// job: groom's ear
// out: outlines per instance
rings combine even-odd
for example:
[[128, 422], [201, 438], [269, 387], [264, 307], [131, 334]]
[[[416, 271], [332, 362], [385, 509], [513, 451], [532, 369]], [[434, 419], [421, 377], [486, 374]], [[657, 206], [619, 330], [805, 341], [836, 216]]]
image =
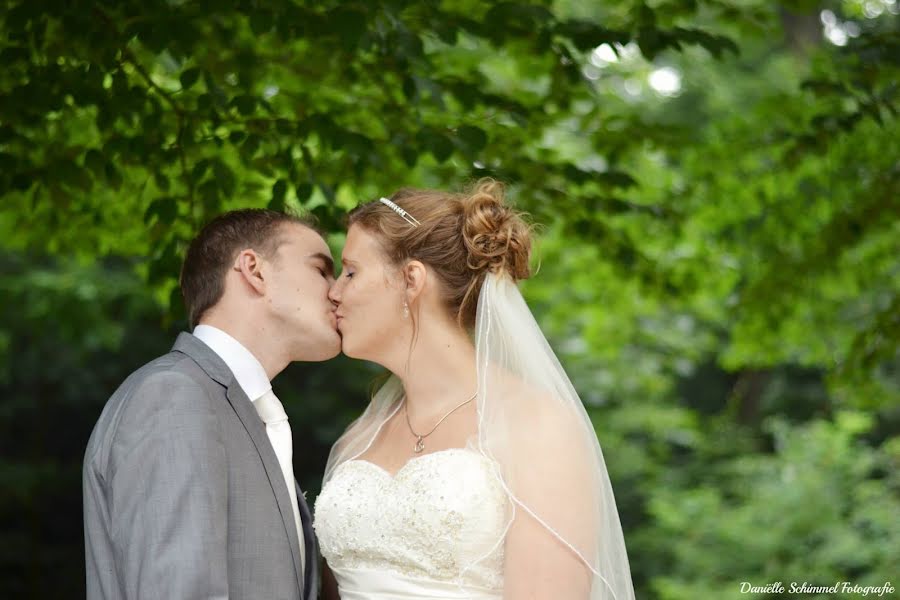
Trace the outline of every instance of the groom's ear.
[[262, 260], [256, 252], [251, 249], [247, 249], [240, 252], [235, 259], [233, 266], [233, 270], [238, 272], [242, 280], [259, 294], [263, 294], [265, 290], [265, 281], [262, 270]]
[[417, 260], [410, 260], [404, 268], [404, 277], [406, 285], [406, 292], [408, 297], [408, 301], [412, 302], [416, 300], [424, 289], [427, 278], [427, 271], [424, 264]]

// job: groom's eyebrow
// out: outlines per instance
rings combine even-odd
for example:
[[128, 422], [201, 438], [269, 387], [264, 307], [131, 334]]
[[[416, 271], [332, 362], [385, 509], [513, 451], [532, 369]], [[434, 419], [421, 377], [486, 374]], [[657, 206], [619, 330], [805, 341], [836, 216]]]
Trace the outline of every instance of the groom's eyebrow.
[[310, 255], [311, 258], [320, 260], [324, 263], [325, 267], [329, 272], [334, 273], [334, 265], [332, 257], [327, 254], [320, 252], [318, 252]]

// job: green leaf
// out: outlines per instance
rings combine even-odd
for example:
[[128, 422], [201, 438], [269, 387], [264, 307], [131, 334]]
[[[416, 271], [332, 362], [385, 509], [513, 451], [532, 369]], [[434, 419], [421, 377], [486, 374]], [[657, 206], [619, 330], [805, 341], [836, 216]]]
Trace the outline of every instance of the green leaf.
[[636, 186], [638, 182], [630, 175], [623, 171], [606, 171], [596, 175], [595, 180], [606, 185], [613, 187], [622, 187], [626, 188]]
[[653, 60], [657, 54], [663, 50], [668, 44], [668, 39], [665, 33], [654, 27], [643, 27], [639, 29], [637, 41], [643, 55], [649, 60]]
[[293, 135], [296, 132], [295, 123], [288, 119], [280, 118], [275, 121], [276, 131], [281, 134], [287, 136]]
[[411, 168], [415, 166], [418, 161], [419, 155], [415, 148], [408, 146], [410, 145], [405, 145], [400, 148], [401, 156], [404, 162], [407, 166]]
[[221, 203], [221, 188], [214, 180], [210, 179], [200, 185], [198, 191], [204, 206], [208, 212], [216, 212], [219, 210]]
[[630, 35], [625, 31], [613, 30], [602, 27], [592, 22], [579, 20], [567, 20], [556, 26], [555, 33], [560, 36], [569, 38], [574, 46], [580, 51], [589, 51], [605, 43], [615, 48], [615, 44], [626, 44], [630, 39]]
[[166, 175], [161, 172], [154, 172], [154, 181], [158, 189], [162, 191], [168, 191], [170, 188], [170, 180]]
[[341, 43], [342, 49], [348, 53], [358, 46], [366, 30], [367, 24], [367, 14], [355, 7], [339, 7], [327, 15], [326, 22], [330, 24], [335, 28]]
[[313, 193], [313, 185], [309, 183], [303, 183], [295, 186], [295, 193], [297, 197], [298, 201], [302, 203], [310, 199]]
[[257, 104], [257, 100], [255, 97], [248, 95], [241, 95], [234, 98], [231, 103], [232, 106], [236, 107], [240, 114], [247, 116], [252, 115], [255, 111]]
[[85, 154], [84, 165], [92, 172], [95, 177], [105, 177], [105, 170], [106, 160], [101, 151], [95, 149], [91, 149]]
[[17, 173], [13, 175], [10, 184], [11, 188], [23, 192], [31, 188], [31, 187], [36, 181], [23, 173]]
[[428, 149], [438, 162], [445, 162], [452, 154], [454, 149], [452, 141], [446, 136], [441, 133], [432, 130], [420, 132], [419, 137], [420, 143]]
[[256, 154], [262, 142], [262, 138], [255, 134], [249, 134], [241, 146], [241, 155], [247, 160], [252, 159]]
[[123, 183], [123, 178], [120, 172], [112, 162], [107, 162], [105, 168], [105, 174], [107, 182], [117, 191], [120, 190]]
[[455, 45], [457, 42], [457, 36], [458, 30], [456, 25], [446, 20], [440, 20], [434, 23], [435, 30], [440, 40], [449, 45]]
[[251, 29], [255, 35], [260, 36], [269, 32], [274, 27], [274, 16], [269, 10], [261, 9], [256, 9], [258, 10], [251, 11], [249, 20]]
[[342, 226], [342, 219], [344, 214], [336, 209], [333, 204], [324, 204], [316, 207], [311, 211], [317, 222], [319, 227], [331, 231], [338, 231]]
[[553, 14], [545, 7], [529, 4], [514, 2], [497, 2], [491, 6], [484, 18], [484, 22], [497, 25], [496, 33], [502, 37], [502, 30], [507, 29], [511, 31], [523, 31], [532, 32], [554, 18]]
[[193, 86], [199, 79], [201, 73], [200, 69], [196, 67], [192, 67], [182, 72], [179, 78], [183, 90], [187, 90]]
[[225, 163], [220, 160], [215, 160], [213, 167], [213, 171], [214, 177], [223, 193], [224, 198], [231, 198], [234, 193], [236, 185], [236, 179], [233, 171]]
[[463, 144], [471, 153], [475, 153], [483, 149], [487, 145], [488, 137], [485, 131], [477, 127], [468, 125], [465, 125], [458, 128], [456, 133], [459, 139]]
[[70, 187], [83, 191], [88, 191], [91, 189], [93, 182], [87, 171], [79, 166], [73, 161], [67, 161], [57, 162], [56, 174], [60, 182]]
[[152, 283], [159, 283], [168, 279], [172, 273], [177, 273], [180, 267], [181, 257], [178, 248], [178, 241], [172, 238], [163, 248], [156, 258], [151, 261], [148, 276], [148, 280]]
[[144, 222], [150, 224], [155, 217], [162, 223], [169, 225], [174, 222], [178, 214], [178, 204], [175, 198], [168, 196], [164, 196], [156, 199], [151, 202], [144, 214]]
[[285, 208], [285, 200], [288, 182], [283, 179], [278, 179], [272, 186], [271, 198], [268, 204], [268, 208], [282, 212]]
[[403, 80], [402, 88], [404, 95], [408, 100], [414, 100], [417, 96], [417, 88], [416, 83], [414, 78], [410, 76], [406, 76]]
[[422, 41], [420, 37], [409, 31], [404, 30], [396, 33], [396, 41], [398, 54], [408, 60], [416, 60], [422, 56], [424, 50]]
[[715, 58], [721, 58], [725, 51], [729, 51], [735, 55], [739, 55], [739, 47], [730, 39], [721, 35], [715, 35], [699, 29], [693, 28], [685, 28], [677, 27], [672, 30], [671, 35], [670, 43], [677, 44], [679, 40], [692, 44], [697, 44], [707, 49]]
[[194, 183], [197, 183], [201, 181], [211, 166], [213, 162], [208, 159], [202, 159], [194, 165], [191, 171], [191, 178]]
[[198, 96], [196, 101], [198, 111], [206, 111], [210, 110], [213, 106], [213, 97], [208, 93], [203, 93]]

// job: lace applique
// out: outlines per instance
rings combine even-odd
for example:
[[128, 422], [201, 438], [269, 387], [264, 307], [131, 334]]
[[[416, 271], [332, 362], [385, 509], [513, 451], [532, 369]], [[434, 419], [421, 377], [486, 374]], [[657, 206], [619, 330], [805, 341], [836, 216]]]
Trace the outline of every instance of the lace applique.
[[316, 500], [314, 525], [322, 553], [332, 568], [364, 568], [390, 570], [403, 575], [501, 590], [503, 583], [503, 536], [509, 515], [506, 496], [494, 473], [493, 462], [468, 449], [449, 449], [414, 458], [394, 476], [375, 464], [361, 460], [352, 460], [341, 464]]

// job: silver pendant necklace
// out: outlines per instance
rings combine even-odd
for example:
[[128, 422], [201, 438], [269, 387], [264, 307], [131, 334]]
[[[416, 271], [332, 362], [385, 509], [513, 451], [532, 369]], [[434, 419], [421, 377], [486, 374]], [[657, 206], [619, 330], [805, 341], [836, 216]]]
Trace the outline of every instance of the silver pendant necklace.
[[477, 395], [477, 391], [471, 397], [455, 407], [443, 416], [437, 423], [428, 433], [421, 435], [416, 433], [413, 428], [410, 421], [408, 411], [408, 401], [405, 400], [404, 411], [407, 423], [410, 431], [417, 439], [414, 449], [415, 454], [420, 454], [425, 450], [424, 439], [432, 434], [442, 422], [454, 412], [463, 406], [474, 400]]

